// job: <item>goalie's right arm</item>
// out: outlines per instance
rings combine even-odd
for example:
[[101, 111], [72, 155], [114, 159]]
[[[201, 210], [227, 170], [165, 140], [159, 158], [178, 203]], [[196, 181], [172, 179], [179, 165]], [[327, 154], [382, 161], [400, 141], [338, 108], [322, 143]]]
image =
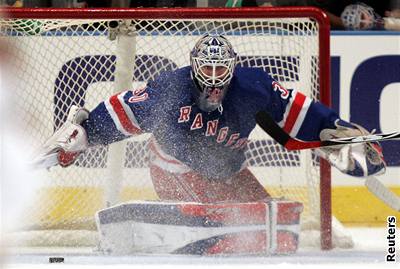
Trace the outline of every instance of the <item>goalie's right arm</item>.
[[86, 109], [75, 106], [71, 106], [66, 122], [37, 150], [32, 164], [34, 168], [48, 168], [58, 164], [64, 167], [71, 165], [76, 160], [80, 153], [86, 150], [89, 146], [87, 134], [85, 128], [80, 124], [89, 118], [89, 113]]
[[149, 113], [150, 108], [154, 106], [150, 103], [146, 106], [142, 101], [147, 100], [147, 93], [142, 93], [147, 88], [143, 88], [140, 92], [136, 91], [125, 91], [112, 96], [99, 104], [90, 112], [83, 108], [72, 106], [69, 112], [67, 120], [46, 142], [35, 155], [33, 163], [33, 168], [48, 168], [58, 164], [64, 167], [71, 165], [76, 160], [78, 156], [90, 146], [101, 145], [107, 145], [124, 139], [136, 134], [140, 134], [143, 130], [139, 126], [138, 119], [142, 122], [143, 127], [149, 129], [147, 125], [150, 121], [145, 121], [144, 118], [148, 118], [151, 113]]

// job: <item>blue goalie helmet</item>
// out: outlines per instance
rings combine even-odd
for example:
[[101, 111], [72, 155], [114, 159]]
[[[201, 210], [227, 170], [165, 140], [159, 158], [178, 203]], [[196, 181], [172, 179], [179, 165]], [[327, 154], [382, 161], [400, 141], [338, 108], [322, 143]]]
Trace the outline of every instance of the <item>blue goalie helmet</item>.
[[233, 76], [234, 69], [236, 64], [236, 54], [233, 49], [231, 43], [224, 37], [220, 35], [207, 35], [198, 40], [190, 54], [190, 58], [192, 70], [192, 74], [195, 84], [197, 85], [195, 95], [197, 105], [204, 111], [209, 112], [213, 111], [221, 105], [229, 86], [231, 80]]

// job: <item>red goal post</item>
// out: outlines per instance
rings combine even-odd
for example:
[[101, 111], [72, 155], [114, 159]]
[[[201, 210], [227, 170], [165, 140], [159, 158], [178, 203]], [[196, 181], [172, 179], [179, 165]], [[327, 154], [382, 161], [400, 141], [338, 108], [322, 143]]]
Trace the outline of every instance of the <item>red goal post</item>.
[[[90, 54], [90, 52], [79, 52], [78, 48], [83, 46], [87, 36], [92, 36], [104, 42], [101, 36], [108, 34], [107, 28], [108, 24], [102, 21], [115, 20], [130, 20], [135, 21], [138, 39], [143, 35], [149, 35], [148, 40], [155, 40], [161, 36], [174, 36], [174, 44], [180, 45], [179, 36], [189, 35], [194, 37], [187, 46], [189, 48], [197, 36], [210, 30], [218, 31], [232, 38], [240, 56], [243, 51], [251, 56], [242, 57], [243, 63], [249, 65], [253, 63], [263, 66], [266, 62], [266, 71], [276, 71], [276, 78], [292, 85], [296, 84], [302, 75], [310, 75], [309, 82], [300, 82], [303, 87], [307, 88], [307, 83], [314, 93], [308, 94], [330, 107], [330, 53], [329, 46], [330, 32], [329, 21], [325, 13], [316, 8], [308, 7], [299, 7], [277, 8], [197, 8], [117, 9], [110, 8], [102, 9], [36, 9], [12, 8], [3, 10], [4, 17], [0, 26], [2, 36], [7, 36], [9, 44], [19, 41], [19, 48], [25, 44], [32, 47], [22, 48], [21, 54], [40, 55], [49, 59], [38, 59], [29, 67], [29, 63], [24, 63], [26, 57], [17, 57], [15, 68], [22, 72], [16, 77], [20, 80], [15, 83], [15, 89], [25, 90], [24, 96], [28, 94], [42, 107], [28, 110], [25, 104], [19, 103], [15, 106], [31, 115], [37, 112], [38, 117], [28, 116], [22, 119], [31, 122], [33, 118], [40, 118], [46, 113], [50, 115], [46, 120], [52, 122], [51, 126], [41, 127], [49, 123], [41, 118], [41, 122], [27, 125], [30, 129], [24, 132], [33, 131], [37, 133], [34, 137], [36, 144], [41, 143], [51, 134], [52, 129], [57, 128], [66, 115], [57, 114], [59, 109], [66, 110], [65, 106], [69, 106], [74, 102], [87, 104], [86, 99], [86, 91], [78, 102], [74, 99], [66, 101], [69, 97], [64, 95], [78, 87], [69, 80], [80, 79], [74, 70], [68, 69], [62, 78], [54, 77], [50, 70], [48, 77], [44, 75], [40, 78], [34, 74], [28, 77], [37, 67], [37, 61], [43, 61], [43, 69], [61, 68], [58, 65], [51, 66], [52, 60], [51, 56], [45, 56], [45, 51], [35, 52], [40, 49], [48, 50], [57, 49], [54, 57], [62, 57], [63, 50], [67, 56], [59, 62], [69, 62], [68, 68], [73, 68], [75, 63], [70, 59], [76, 59], [82, 53]], [[318, 188], [318, 201], [322, 249], [332, 249], [331, 198], [330, 165], [324, 160], [316, 160], [314, 155], [310, 157], [307, 169], [318, 169], [318, 180], [306, 187]], [[67, 177], [71, 178], [75, 175], [82, 176], [82, 167], [96, 170], [96, 172], [83, 172], [101, 177], [103, 173], [95, 164], [103, 161], [93, 161], [94, 156], [107, 154], [103, 151], [91, 154], [93, 155], [79, 161], [75, 172], [73, 166]], [[69, 220], [76, 217], [71, 212], [67, 212], [66, 217], [60, 217], [56, 220], [45, 221], [46, 229], [59, 228], [76, 229], [71, 225], [81, 225], [81, 219]], [[52, 104], [39, 98], [46, 98], [38, 90], [46, 90], [48, 84], [37, 85], [38, 89], [33, 89], [36, 84], [40, 84], [42, 79], [48, 79], [50, 83], [69, 84], [60, 89], [56, 87], [47, 90], [55, 95], [54, 99], [61, 95], [60, 99]], [[65, 185], [60, 191], [60, 195], [65, 195], [64, 206], [79, 204], [76, 200], [82, 199], [81, 190], [78, 183], [67, 195]], [[255, 148], [249, 152], [249, 158], [254, 158], [257, 167], [263, 166], [266, 172], [266, 178], [261, 171], [261, 180], [268, 180], [268, 167], [279, 167], [279, 171], [286, 170], [285, 166], [288, 161], [277, 164], [271, 164], [268, 159], [262, 166], [256, 163], [262, 156], [253, 156], [253, 152], [260, 152], [259, 148]], [[274, 152], [298, 166], [303, 157], [299, 157], [294, 153], [282, 153], [269, 142], [259, 142], [255, 147], [259, 144], [263, 147], [269, 147], [274, 149], [268, 149], [269, 154]], [[305, 43], [304, 47], [297, 51], [295, 47], [300, 41], [311, 37], [317, 51], [309, 53], [310, 67], [303, 68], [303, 50], [311, 49], [309, 44]], [[114, 150], [114, 163], [128, 162], [125, 157], [133, 156], [128, 151], [134, 147], [131, 143], [129, 146], [123, 145], [116, 150], [108, 149], [108, 154]], [[105, 206], [112, 200], [111, 204], [119, 201], [121, 194], [121, 186], [125, 183], [114, 183], [119, 187], [105, 201], [101, 206], [97, 205], [88, 213]], [[118, 52], [106, 51], [104, 55], [111, 56], [110, 61], [101, 66], [103, 72], [127, 67], [119, 67], [112, 55], [118, 55]], [[108, 80], [121, 80], [120, 85], [115, 87], [114, 92], [131, 86], [132, 79], [124, 80], [123, 75], [116, 74]], [[277, 42], [277, 51], [268, 52], [263, 46], [276, 47], [257, 35], [263, 35]], [[142, 56], [144, 50], [153, 48], [140, 47], [141, 40], [137, 42], [134, 48], [127, 48]], [[256, 41], [261, 43], [254, 44], [254, 51], [246, 45], [246, 37], [251, 42]], [[43, 45], [37, 46], [28, 39], [36, 36]], [[92, 103], [99, 102], [108, 95], [95, 97]], [[134, 73], [134, 80], [139, 77], [142, 79], [149, 74], [142, 75]], [[183, 50], [179, 57], [188, 56], [190, 52]], [[264, 53], [265, 57], [252, 59], [251, 55], [259, 57], [258, 53]], [[138, 150], [134, 149], [135, 153], [143, 154], [142, 149]], [[147, 69], [143, 66], [143, 72], [153, 72]], [[52, 186], [50, 190], [54, 191], [59, 186]], [[165, 58], [165, 50], [159, 53]], [[292, 48], [295, 55], [289, 55]], [[91, 30], [81, 25], [89, 25]], [[155, 52], [151, 51], [151, 55], [157, 56]], [[289, 189], [295, 183], [289, 183]], [[129, 41], [124, 46], [130, 47]], [[31, 68], [28, 73], [24, 68]], [[178, 33], [179, 28], [185, 29]], [[161, 37], [159, 42], [165, 42]], [[92, 69], [98, 67], [95, 63]], [[27, 90], [27, 84], [32, 88]], [[47, 196], [45, 203], [49, 203]], [[162, 28], [156, 29], [160, 24]], [[92, 189], [88, 187], [85, 192]], [[49, 40], [43, 39], [50, 36]], [[63, 39], [68, 39], [65, 44]], [[297, 35], [298, 41], [294, 41]], [[122, 171], [120, 177], [124, 176]], [[181, 44], [186, 48], [186, 44]], [[298, 89], [303, 91], [308, 89]], [[267, 139], [257, 139], [263, 141]]]

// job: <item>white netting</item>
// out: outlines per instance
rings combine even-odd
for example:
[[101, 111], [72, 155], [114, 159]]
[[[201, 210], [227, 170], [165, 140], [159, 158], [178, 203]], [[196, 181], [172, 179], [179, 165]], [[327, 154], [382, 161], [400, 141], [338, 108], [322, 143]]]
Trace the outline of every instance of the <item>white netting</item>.
[[[75, 104], [91, 109], [116, 91], [114, 86], [118, 37], [115, 41], [108, 38], [109, 20], [17, 20], [8, 19], [0, 21], [1, 38], [17, 52], [13, 64], [15, 80], [10, 89], [15, 97], [13, 107], [17, 117], [15, 121], [26, 143], [36, 147], [45, 141], [65, 120], [69, 107]], [[189, 52], [198, 38], [205, 33], [223, 33], [232, 43], [239, 56], [239, 65], [262, 67], [287, 88], [295, 88], [317, 99], [319, 90], [319, 56], [318, 25], [314, 20], [306, 18], [256, 19], [225, 20], [219, 19], [195, 20], [133, 20], [128, 22], [135, 31], [135, 55], [134, 68], [131, 72], [135, 83], [152, 79], [162, 71], [175, 69], [189, 64]], [[147, 140], [150, 135], [143, 135], [128, 140], [122, 145], [125, 149], [121, 178], [115, 178], [107, 172], [108, 147], [93, 148], [83, 155], [74, 166], [64, 169], [58, 167], [42, 173], [41, 186], [31, 205], [26, 211], [21, 227], [25, 231], [45, 231], [35, 240], [30, 240], [33, 245], [76, 245], [80, 238], [66, 244], [62, 231], [81, 230], [94, 230], [94, 212], [106, 206], [107, 192], [112, 191], [117, 194], [116, 202], [132, 199], [156, 199], [147, 169]], [[319, 164], [311, 152], [288, 152], [269, 139], [263, 132], [258, 129], [251, 134], [247, 155], [251, 169], [266, 188], [275, 196], [283, 196], [304, 202], [306, 218], [319, 219]], [[79, 231], [73, 235], [79, 237]]]

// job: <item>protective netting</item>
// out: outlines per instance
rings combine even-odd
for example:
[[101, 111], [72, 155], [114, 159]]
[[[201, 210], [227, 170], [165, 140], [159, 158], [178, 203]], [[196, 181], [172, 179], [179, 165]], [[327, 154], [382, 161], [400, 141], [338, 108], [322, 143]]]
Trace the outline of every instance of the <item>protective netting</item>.
[[[115, 20], [80, 20], [70, 19], [62, 20], [2, 19], [0, 25], [1, 35], [7, 45], [16, 52], [12, 65], [15, 78], [9, 90], [14, 95], [12, 109], [17, 116], [15, 123], [25, 143], [33, 149], [44, 142], [65, 120], [70, 106], [74, 104], [92, 109], [101, 101], [116, 92], [115, 84], [118, 43], [118, 31], [115, 27], [110, 31], [109, 24], [116, 26]], [[130, 30], [134, 32], [135, 52], [126, 57], [135, 57], [132, 75], [134, 84], [152, 79], [162, 71], [175, 69], [189, 64], [189, 52], [199, 37], [206, 33], [224, 34], [232, 43], [238, 55], [239, 65], [262, 67], [284, 86], [291, 89], [295, 88], [316, 99], [319, 95], [319, 56], [318, 25], [314, 20], [306, 18], [286, 18], [280, 19], [259, 18], [255, 19], [159, 20], [133, 20], [124, 22]], [[41, 172], [40, 187], [25, 214], [20, 229], [24, 231], [44, 231], [34, 240], [29, 240], [30, 245], [79, 245], [81, 240], [87, 240], [86, 231], [95, 230], [94, 213], [107, 205], [110, 190], [118, 195], [114, 202], [138, 199], [158, 199], [153, 190], [147, 167], [147, 142], [150, 135], [146, 134], [123, 141], [122, 178], [117, 178], [108, 172], [108, 147], [96, 147], [83, 154], [73, 166], [65, 169], [57, 167]], [[273, 196], [290, 198], [303, 202], [305, 209], [304, 219], [319, 220], [319, 186], [320, 174], [318, 161], [310, 151], [301, 152], [288, 152], [267, 137], [258, 127], [251, 135], [246, 155], [252, 171]], [[90, 246], [96, 239], [85, 242]], [[80, 239], [78, 230], [82, 230]], [[76, 229], [76, 233], [69, 232]]]

